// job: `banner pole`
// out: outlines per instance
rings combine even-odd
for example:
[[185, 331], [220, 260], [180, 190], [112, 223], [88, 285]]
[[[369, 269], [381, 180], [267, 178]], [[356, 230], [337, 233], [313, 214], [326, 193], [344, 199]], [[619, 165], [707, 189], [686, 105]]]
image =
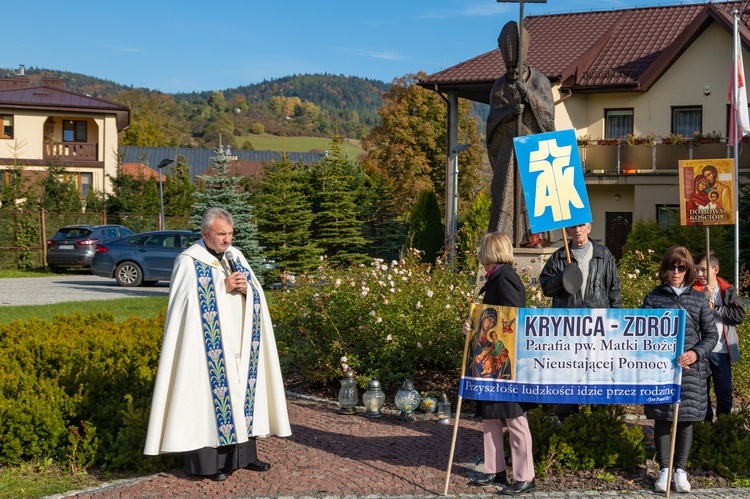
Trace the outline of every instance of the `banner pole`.
[[[459, 392], [454, 423], [448, 463], [445, 482], [443, 495], [446, 496], [448, 493], [449, 484], [450, 480], [454, 454], [461, 412], [462, 398]], [[473, 333], [466, 335], [463, 356], [461, 371], [461, 378], [465, 377], [466, 369], [466, 365], [468, 354], [468, 350]]]
[[707, 284], [707, 289], [710, 284], [711, 261], [710, 254], [710, 226], [706, 225], [706, 261], [705, 259], [706, 267], [706, 274]]
[[[672, 429], [668, 473], [668, 477], [672, 476], [673, 463], [676, 437], [678, 420], [679, 410], [679, 402], [673, 404], [674, 408], [673, 413], [674, 413]], [[671, 479], [668, 479], [666, 493], [666, 497], [669, 498], [671, 489]]]
[[571, 263], [570, 249], [569, 248], [567, 236], [564, 228], [561, 228], [564, 243], [566, 255], [566, 263], [569, 264]]

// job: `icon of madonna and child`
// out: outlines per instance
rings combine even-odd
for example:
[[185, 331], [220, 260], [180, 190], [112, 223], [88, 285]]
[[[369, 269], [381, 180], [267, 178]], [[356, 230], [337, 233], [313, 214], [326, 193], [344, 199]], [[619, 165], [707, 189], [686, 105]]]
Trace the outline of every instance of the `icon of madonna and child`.
[[683, 205], [681, 212], [681, 224], [686, 225], [717, 225], [732, 224], [734, 216], [732, 205], [734, 196], [733, 191], [734, 182], [733, 177], [734, 164], [732, 159], [716, 159], [712, 160], [686, 160], [680, 161], [680, 186]]
[[480, 378], [503, 380], [513, 380], [512, 360], [515, 346], [515, 308], [508, 307], [474, 304], [471, 311], [475, 328], [469, 348], [469, 355], [466, 368], [466, 376]]

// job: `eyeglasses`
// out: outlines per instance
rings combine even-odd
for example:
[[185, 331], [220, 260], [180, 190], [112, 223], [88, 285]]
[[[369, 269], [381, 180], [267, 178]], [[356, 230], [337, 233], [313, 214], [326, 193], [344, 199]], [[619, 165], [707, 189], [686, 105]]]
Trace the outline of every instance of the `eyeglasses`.
[[678, 271], [676, 272], [682, 273], [686, 272], [687, 269], [688, 268], [684, 265], [671, 264], [667, 266], [667, 270], [672, 271]]

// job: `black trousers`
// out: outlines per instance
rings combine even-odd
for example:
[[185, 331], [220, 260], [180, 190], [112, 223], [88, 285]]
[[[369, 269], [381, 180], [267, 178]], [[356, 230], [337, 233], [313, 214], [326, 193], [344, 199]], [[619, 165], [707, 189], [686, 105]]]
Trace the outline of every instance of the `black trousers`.
[[[686, 470], [688, 458], [692, 443], [693, 437], [693, 422], [678, 422], [675, 442], [674, 465], [674, 469], [679, 469]], [[657, 459], [661, 468], [668, 468], [671, 443], [671, 428], [672, 422], [664, 420], [654, 420], [654, 437]]]
[[215, 474], [222, 470], [226, 472], [231, 470], [243, 468], [257, 460], [257, 449], [255, 439], [251, 438], [248, 442], [234, 445], [221, 446], [217, 448], [206, 447], [185, 453], [184, 458], [184, 470], [189, 474], [206, 476]]

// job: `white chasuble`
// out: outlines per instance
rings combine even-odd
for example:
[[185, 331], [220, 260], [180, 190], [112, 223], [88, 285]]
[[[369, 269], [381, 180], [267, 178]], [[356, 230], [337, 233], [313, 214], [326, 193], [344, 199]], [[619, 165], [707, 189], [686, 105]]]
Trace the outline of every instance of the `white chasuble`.
[[155, 384], [144, 454], [152, 455], [243, 443], [250, 437], [266, 435], [291, 436], [284, 390], [272, 326], [262, 289], [245, 258], [237, 248], [230, 247], [236, 268], [248, 277], [247, 298], [238, 292], [227, 293], [224, 283], [225, 273], [220, 262], [206, 250], [200, 240], [177, 257], [174, 266], [162, 348]]

